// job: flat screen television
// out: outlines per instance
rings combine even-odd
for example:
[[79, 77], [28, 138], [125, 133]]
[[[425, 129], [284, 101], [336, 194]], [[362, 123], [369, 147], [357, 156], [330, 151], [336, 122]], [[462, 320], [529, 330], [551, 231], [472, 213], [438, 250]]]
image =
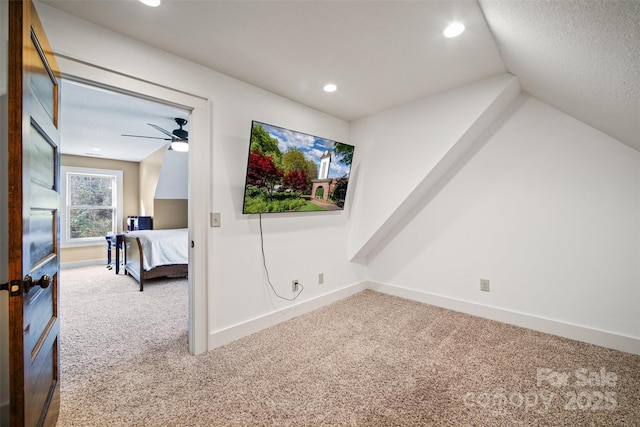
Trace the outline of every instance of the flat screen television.
[[354, 150], [353, 146], [328, 139], [307, 134], [252, 120], [244, 193], [243, 214], [290, 212], [336, 211], [344, 209], [345, 200]]

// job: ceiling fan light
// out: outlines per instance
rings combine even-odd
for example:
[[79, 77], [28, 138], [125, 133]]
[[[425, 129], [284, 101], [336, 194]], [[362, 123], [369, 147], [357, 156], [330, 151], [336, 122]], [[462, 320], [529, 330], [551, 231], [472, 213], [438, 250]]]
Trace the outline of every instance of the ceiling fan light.
[[178, 152], [188, 152], [189, 150], [189, 146], [187, 142], [185, 141], [173, 141], [170, 145], [171, 149], [172, 149]]

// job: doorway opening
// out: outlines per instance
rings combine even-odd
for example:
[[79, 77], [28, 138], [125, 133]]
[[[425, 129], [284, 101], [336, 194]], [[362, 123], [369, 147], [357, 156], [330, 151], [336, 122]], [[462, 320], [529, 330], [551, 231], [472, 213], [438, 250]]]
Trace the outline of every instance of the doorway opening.
[[[188, 186], [190, 195], [188, 199], [189, 258], [188, 271], [189, 282], [188, 315], [188, 340], [189, 352], [193, 354], [203, 353], [209, 349], [208, 318], [208, 287], [209, 283], [208, 270], [209, 225], [206, 214], [210, 209], [212, 185], [211, 180], [211, 109], [210, 101], [206, 98], [190, 92], [154, 83], [144, 79], [61, 55], [57, 59], [64, 78], [92, 86], [170, 105], [190, 111], [188, 127], [189, 137], [188, 166]], [[153, 129], [143, 123], [143, 128]]]
[[[187, 328], [192, 327], [188, 295], [192, 293], [190, 280], [177, 278], [157, 279], [147, 282], [144, 297], [130, 293], [138, 291], [138, 285], [123, 262], [124, 241], [119, 241], [113, 252], [117, 255], [118, 265], [107, 265], [108, 236], [123, 236], [132, 229], [176, 230], [184, 230], [184, 253], [189, 264], [189, 153], [173, 149], [172, 142], [189, 143], [188, 132], [191, 113], [190, 108], [66, 76], [62, 81], [60, 129], [61, 145], [61, 238], [61, 314], [63, 331], [67, 330], [67, 339], [62, 340], [62, 354], [78, 355], [101, 343], [108, 337], [111, 356], [118, 356], [117, 347], [136, 346], [132, 343], [115, 344], [119, 328], [141, 327], [162, 346], [162, 339], [175, 340], [174, 331], [160, 329], [167, 323], [158, 320], [175, 318], [175, 326], [186, 347], [193, 348]], [[80, 366], [92, 359], [89, 353], [78, 360], [61, 360], [66, 366]], [[86, 327], [91, 323], [111, 325], [100, 331]], [[80, 340], [82, 333], [99, 335], [98, 340]], [[179, 121], [180, 136], [169, 137]], [[108, 185], [110, 176], [121, 181], [115, 186]], [[147, 304], [152, 297], [158, 300], [155, 306]], [[135, 329], [128, 333], [131, 340]], [[88, 279], [83, 286], [83, 274]], [[81, 348], [64, 349], [76, 345]], [[137, 352], [132, 347], [128, 354]], [[69, 316], [68, 308], [75, 311]], [[119, 294], [127, 292], [129, 297]]]

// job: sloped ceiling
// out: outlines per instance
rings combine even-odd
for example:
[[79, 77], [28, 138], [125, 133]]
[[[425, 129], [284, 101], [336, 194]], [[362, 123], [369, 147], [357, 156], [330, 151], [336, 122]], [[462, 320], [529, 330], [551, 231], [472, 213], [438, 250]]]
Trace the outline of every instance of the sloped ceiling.
[[640, 1], [540, 1], [480, 0], [480, 4], [495, 38], [508, 72], [517, 76], [524, 91], [536, 97], [640, 151]]
[[[349, 121], [507, 71], [517, 75], [525, 91], [640, 151], [640, 75], [638, 58], [640, 53], [640, 3], [635, 1], [567, 1], [517, 0], [445, 1], [212, 1], [164, 0], [159, 8], [149, 8], [136, 1], [101, 0], [91, 1], [45, 0], [43, 3], [334, 116]], [[441, 31], [450, 21], [463, 21], [468, 29], [457, 39], [445, 39]], [[327, 82], [338, 84], [338, 91], [329, 95], [320, 89]]]

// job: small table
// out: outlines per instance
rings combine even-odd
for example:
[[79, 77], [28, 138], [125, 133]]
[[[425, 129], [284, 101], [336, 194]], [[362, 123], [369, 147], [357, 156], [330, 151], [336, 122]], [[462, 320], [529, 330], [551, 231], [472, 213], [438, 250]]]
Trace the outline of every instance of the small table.
[[123, 246], [123, 234], [118, 234], [114, 235], [109, 235], [105, 236], [106, 241], [108, 246], [107, 251], [107, 258], [108, 262], [107, 266], [110, 267], [112, 259], [111, 255], [112, 245], [115, 249], [115, 273], [119, 275], [120, 263], [120, 251]]

